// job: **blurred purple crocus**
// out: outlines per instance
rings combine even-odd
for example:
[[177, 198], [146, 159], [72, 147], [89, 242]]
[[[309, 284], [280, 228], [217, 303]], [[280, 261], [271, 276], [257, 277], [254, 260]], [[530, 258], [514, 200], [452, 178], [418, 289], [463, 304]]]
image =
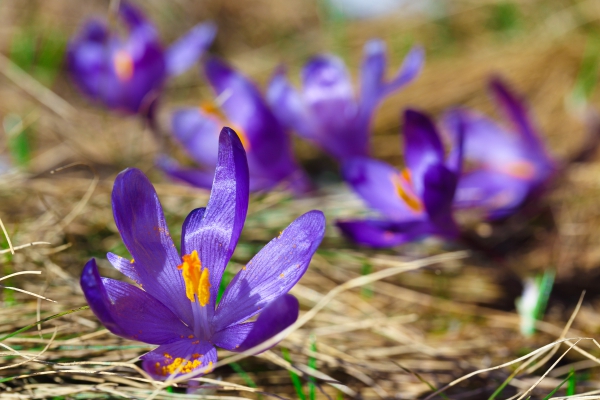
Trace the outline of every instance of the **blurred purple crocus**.
[[[295, 220], [240, 270], [225, 290], [219, 303], [217, 299], [222, 276], [237, 243], [246, 217], [248, 204], [248, 170], [245, 152], [239, 139], [233, 130], [224, 127], [219, 139], [218, 161], [210, 198], [207, 207], [193, 210], [182, 224], [181, 258], [169, 233], [157, 194], [146, 176], [138, 169], [127, 169], [117, 176], [112, 194], [112, 202], [115, 221], [125, 245], [133, 257], [131, 261], [109, 253], [108, 258], [114, 267], [140, 286], [101, 277], [93, 258], [84, 267], [80, 283], [91, 309], [108, 330], [120, 337], [160, 345], [142, 357], [144, 370], [158, 379], [199, 370], [209, 372], [217, 359], [216, 346], [235, 352], [245, 351], [275, 335], [297, 320], [300, 304], [288, 292], [304, 274], [324, 234], [325, 220], [321, 211], [310, 211]], [[258, 318], [252, 322], [246, 321], [259, 313]]]
[[458, 153], [446, 159], [443, 146], [437, 130], [430, 118], [419, 112], [407, 109], [404, 114], [404, 139], [405, 169], [400, 171], [383, 162], [364, 157], [352, 158], [341, 167], [344, 179], [352, 188], [371, 208], [380, 212], [385, 218], [348, 221], [338, 221], [337, 224], [344, 234], [358, 243], [372, 247], [389, 247], [412, 241], [424, 236], [436, 235], [448, 238], [456, 237], [459, 232], [452, 215], [452, 206], [462, 161], [462, 155]]
[[204, 52], [212, 42], [216, 33], [216, 27], [211, 23], [198, 24], [185, 35], [164, 51], [154, 25], [146, 19], [142, 12], [128, 2], [122, 1], [119, 6], [118, 15], [126, 25], [127, 31], [126, 37], [121, 37], [115, 29], [110, 29], [105, 21], [94, 19], [87, 21], [79, 33], [69, 43], [67, 51], [67, 59], [70, 75], [80, 90], [93, 100], [103, 104], [108, 108], [130, 114], [148, 114], [161, 91], [167, 78], [180, 74], [189, 68]]
[[292, 129], [302, 137], [313, 142], [340, 161], [356, 156], [370, 156], [370, 128], [373, 113], [380, 102], [387, 96], [405, 86], [417, 77], [421, 70], [424, 62], [424, 53], [422, 48], [414, 47], [408, 54], [395, 76], [389, 81], [384, 80], [386, 65], [385, 44], [379, 40], [372, 40], [365, 45], [360, 84], [360, 95], [356, 98], [349, 74], [342, 60], [332, 55], [320, 55], [312, 59], [304, 68], [302, 74], [303, 88], [301, 92], [297, 92], [288, 81], [282, 68], [276, 72], [271, 82], [267, 95], [268, 100], [276, 115], [284, 125]]
[[476, 208], [484, 210], [491, 220], [510, 216], [530, 197], [539, 194], [545, 185], [555, 173], [556, 165], [545, 149], [539, 135], [524, 106], [500, 79], [496, 78], [490, 82], [491, 91], [499, 109], [506, 117], [509, 122], [508, 126], [501, 125], [481, 114], [471, 110], [455, 109], [448, 111], [442, 120], [453, 141], [457, 136], [459, 121], [464, 121], [464, 157], [467, 166], [459, 181], [455, 198], [455, 207], [465, 209]]
[[309, 187], [308, 180], [295, 161], [289, 136], [269, 109], [257, 87], [247, 78], [223, 62], [215, 58], [210, 58], [204, 64], [204, 72], [217, 97], [215, 103], [206, 103], [200, 107], [180, 109], [175, 112], [172, 118], [172, 133], [177, 141], [194, 161], [199, 164], [200, 168], [188, 168], [178, 165], [174, 160], [163, 157], [158, 162], [159, 167], [170, 176], [197, 187], [210, 188], [212, 179], [217, 162], [218, 135], [222, 126], [231, 126], [237, 131], [247, 153], [250, 175], [250, 191], [267, 190], [281, 182], [287, 183], [295, 192], [303, 192]]

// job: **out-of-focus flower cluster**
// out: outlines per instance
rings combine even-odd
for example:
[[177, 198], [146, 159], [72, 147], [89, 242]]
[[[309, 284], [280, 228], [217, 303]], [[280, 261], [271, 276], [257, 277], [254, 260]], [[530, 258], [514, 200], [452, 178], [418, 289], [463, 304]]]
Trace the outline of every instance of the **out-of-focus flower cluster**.
[[[390, 247], [431, 235], [454, 240], [462, 234], [454, 214], [461, 210], [477, 210], [484, 218], [496, 221], [510, 216], [541, 196], [558, 167], [548, 154], [524, 103], [498, 77], [490, 80], [490, 90], [504, 119], [500, 123], [474, 110], [453, 107], [436, 120], [419, 110], [403, 110], [401, 140], [405, 162], [401, 170], [371, 157], [370, 146], [373, 116], [380, 102], [416, 79], [424, 65], [424, 50], [416, 45], [410, 50], [396, 73], [388, 81], [385, 43], [376, 39], [366, 43], [357, 93], [343, 61], [334, 55], [317, 55], [302, 68], [302, 89], [295, 89], [287, 79], [284, 67], [276, 68], [264, 95], [251, 80], [218, 58], [203, 55], [217, 32], [211, 23], [200, 24], [166, 50], [161, 45], [155, 27], [129, 2], [120, 2], [119, 15], [128, 29], [124, 38], [99, 20], [89, 20], [69, 44], [68, 63], [74, 83], [90, 98], [112, 110], [142, 116], [158, 131], [155, 114], [167, 78], [183, 72], [200, 59], [204, 76], [214, 93], [214, 98], [198, 107], [177, 108], [169, 121], [172, 137], [198, 166], [188, 167], [167, 154], [160, 154], [156, 164], [168, 177], [201, 188], [213, 188], [208, 206], [192, 211], [184, 223], [180, 257], [169, 235], [157, 194], [146, 177], [135, 168], [118, 175], [113, 192], [113, 210], [117, 226], [133, 260], [109, 254], [108, 258], [117, 269], [144, 288], [100, 277], [94, 259], [85, 266], [80, 283], [93, 311], [112, 333], [160, 346], [143, 357], [145, 369], [157, 378], [199, 370], [208, 371], [216, 361], [216, 346], [232, 351], [244, 351], [278, 333], [297, 320], [298, 302], [287, 293], [304, 273], [324, 234], [324, 217], [314, 210], [297, 219], [239, 272], [216, 304], [221, 278], [235, 247], [246, 216], [249, 191], [269, 191], [277, 186], [305, 196], [314, 186], [293, 155], [291, 131], [318, 147], [338, 162], [343, 180], [379, 217], [336, 222], [342, 233], [357, 243], [373, 247]], [[246, 321], [261, 311], [256, 322]]]

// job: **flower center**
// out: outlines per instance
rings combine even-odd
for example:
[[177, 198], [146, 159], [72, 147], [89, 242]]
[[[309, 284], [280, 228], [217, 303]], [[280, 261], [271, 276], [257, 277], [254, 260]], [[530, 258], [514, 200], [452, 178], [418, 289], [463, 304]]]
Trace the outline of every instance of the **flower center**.
[[120, 81], [127, 81], [131, 79], [133, 75], [134, 67], [134, 63], [132, 58], [128, 52], [124, 50], [120, 50], [115, 53], [113, 60], [113, 65], [117, 76]]
[[396, 193], [400, 199], [404, 201], [408, 208], [416, 213], [419, 213], [423, 211], [423, 206], [421, 201], [415, 193], [413, 187], [411, 174], [409, 169], [405, 169], [399, 174], [392, 174], [391, 178], [390, 178], [396, 190]]
[[211, 101], [206, 101], [201, 103], [200, 110], [210, 118], [213, 118], [213, 120], [217, 120], [219, 124], [223, 124], [228, 126], [232, 128], [237, 134], [245, 150], [249, 151], [251, 147], [250, 142], [247, 136], [244, 131], [238, 126], [229, 121], [218, 106], [218, 105]]
[[177, 267], [182, 271], [182, 276], [183, 276], [186, 288], [186, 295], [191, 302], [194, 302], [197, 297], [199, 304], [203, 307], [209, 303], [210, 297], [210, 289], [209, 272], [208, 268], [201, 269], [203, 268], [196, 249], [191, 254], [182, 256], [183, 263]]
[[[198, 360], [204, 356], [197, 353], [192, 354], [192, 360], [188, 360], [178, 357], [174, 359], [168, 354], [165, 354], [165, 359], [170, 361], [169, 364], [162, 366], [160, 362], [156, 362], [155, 367], [157, 374], [164, 376], [171, 375], [175, 373], [187, 374], [191, 372], [196, 369], [202, 365], [202, 361]], [[210, 369], [212, 365], [212, 362], [209, 362], [208, 367]]]
[[509, 162], [502, 170], [507, 174], [514, 177], [526, 180], [532, 179], [535, 175], [535, 168], [534, 164], [528, 161], [524, 160]]

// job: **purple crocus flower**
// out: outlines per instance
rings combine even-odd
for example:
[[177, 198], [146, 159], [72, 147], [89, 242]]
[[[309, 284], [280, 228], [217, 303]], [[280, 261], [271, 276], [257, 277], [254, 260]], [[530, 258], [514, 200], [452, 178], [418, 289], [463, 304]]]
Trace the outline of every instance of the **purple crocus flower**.
[[385, 218], [336, 222], [343, 233], [358, 243], [373, 247], [389, 247], [411, 241], [426, 235], [437, 235], [449, 238], [457, 236], [458, 229], [452, 216], [452, 205], [457, 182], [461, 167], [462, 156], [459, 152], [453, 157], [445, 158], [443, 145], [436, 128], [430, 118], [419, 112], [407, 109], [404, 114], [404, 149], [406, 168], [400, 171], [383, 162], [364, 157], [359, 157], [348, 160], [342, 167], [343, 177], [353, 190], [361, 196], [368, 206], [380, 212]]
[[296, 131], [300, 136], [315, 143], [327, 152], [340, 161], [352, 157], [369, 155], [370, 126], [374, 110], [385, 97], [409, 83], [418, 76], [424, 61], [424, 53], [421, 47], [414, 47], [408, 54], [394, 78], [388, 81], [384, 80], [386, 67], [385, 44], [379, 40], [372, 40], [365, 45], [360, 84], [360, 96], [356, 99], [349, 74], [342, 60], [332, 55], [320, 55], [312, 59], [304, 68], [302, 74], [303, 88], [300, 94], [288, 82], [284, 70], [280, 69], [273, 77], [267, 95], [268, 100], [275, 113], [282, 123]]
[[175, 138], [193, 160], [201, 166], [197, 169], [181, 167], [174, 161], [165, 157], [161, 158], [158, 163], [165, 173], [176, 179], [186, 182], [194, 186], [208, 188], [212, 183], [212, 177], [217, 161], [218, 134], [222, 126], [232, 126], [238, 133], [247, 154], [250, 173], [250, 191], [266, 190], [283, 181], [287, 182], [294, 191], [301, 192], [307, 188], [308, 180], [298, 166], [293, 155], [290, 137], [272, 114], [256, 86], [247, 78], [215, 57], [204, 62], [204, 72], [217, 97], [219, 104], [207, 103], [200, 107], [181, 109], [175, 112], [172, 118], [172, 131]]
[[[127, 169], [117, 176], [112, 195], [114, 219], [125, 245], [133, 257], [131, 261], [109, 253], [108, 258], [114, 267], [140, 286], [100, 277], [94, 258], [85, 265], [81, 278], [81, 286], [92, 311], [111, 332], [121, 337], [160, 345], [142, 357], [144, 369], [157, 379], [201, 369], [208, 372], [217, 359], [216, 346], [237, 352], [247, 350], [280, 332], [297, 320], [299, 308], [298, 301], [287, 293], [303, 275], [324, 234], [325, 220], [321, 211], [310, 211], [295, 220], [241, 269], [224, 292], [220, 301], [216, 302], [223, 273], [235, 248], [246, 217], [249, 193], [247, 160], [242, 144], [233, 130], [224, 127], [219, 139], [219, 154], [211, 195], [207, 207], [193, 210], [182, 224], [181, 258], [172, 240], [155, 190], [144, 174], [136, 169]], [[252, 322], [246, 321], [259, 313], [258, 318]]]
[[128, 2], [121, 1], [118, 14], [125, 24], [128, 32], [126, 37], [119, 36], [116, 31], [110, 30], [105, 21], [94, 19], [87, 21], [79, 33], [70, 41], [67, 51], [68, 67], [72, 78], [80, 90], [93, 100], [102, 103], [109, 108], [131, 114], [141, 113], [148, 114], [168, 77], [177, 75], [188, 69], [203, 53], [212, 42], [216, 33], [216, 27], [210, 23], [198, 24], [165, 51], [160, 42], [155, 28], [140, 11]]
[[491, 81], [490, 88], [498, 107], [507, 118], [510, 126], [502, 126], [483, 115], [474, 111], [462, 109], [452, 109], [443, 118], [444, 124], [452, 139], [456, 138], [458, 130], [458, 121], [464, 121], [464, 155], [468, 168], [463, 173], [459, 181], [455, 198], [455, 208], [478, 208], [484, 210], [492, 220], [508, 216], [518, 209], [529, 197], [538, 194], [556, 171], [555, 163], [548, 154], [524, 106], [502, 81], [496, 78]]

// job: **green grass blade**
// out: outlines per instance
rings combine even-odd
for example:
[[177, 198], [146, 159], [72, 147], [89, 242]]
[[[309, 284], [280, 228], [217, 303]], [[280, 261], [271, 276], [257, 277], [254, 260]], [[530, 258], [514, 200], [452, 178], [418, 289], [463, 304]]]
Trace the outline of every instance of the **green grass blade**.
[[29, 129], [23, 129], [23, 121], [19, 115], [12, 113], [5, 116], [3, 120], [3, 128], [8, 137], [8, 147], [13, 162], [19, 166], [27, 166], [31, 158], [31, 148], [29, 134]]
[[0, 342], [1, 342], [18, 334], [26, 331], [38, 325], [51, 320], [70, 314], [81, 311], [89, 309], [89, 306], [83, 306], [78, 308], [62, 312], [48, 317], [40, 320], [34, 323], [21, 328], [14, 332], [6, 335], [0, 338]]
[[579, 71], [576, 79], [575, 84], [569, 97], [570, 103], [577, 109], [587, 104], [596, 87], [598, 79], [598, 71], [600, 67], [600, 35], [595, 33], [589, 35]]
[[[316, 384], [313, 382], [314, 378], [310, 377], [310, 380], [308, 384], [309, 392], [309, 396], [310, 400], [316, 400]], [[308, 362], [308, 366], [311, 371], [316, 371], [317, 367], [317, 362], [315, 357], [309, 357]], [[315, 353], [317, 352], [316, 337], [313, 335], [311, 335], [310, 340], [310, 345], [311, 351]]]
[[[289, 371], [290, 377], [298, 397], [301, 400], [306, 400], [306, 396], [303, 390], [302, 383], [299, 377], [295, 372]], [[282, 347], [281, 349], [282, 355], [285, 360], [291, 364], [292, 362], [288, 349]]]
[[[368, 299], [373, 297], [373, 289], [372, 285], [366, 285], [361, 288], [361, 296]], [[372, 273], [372, 266], [369, 262], [364, 262], [361, 269], [361, 274], [363, 275], [367, 275], [371, 273]]]
[[574, 370], [572, 369], [571, 368], [570, 374], [571, 375], [567, 377], [568, 381], [568, 385], [567, 387], [566, 394], [567, 396], [571, 396], [576, 394], [576, 389], [577, 377]]
[[574, 371], [572, 370], [569, 374], [557, 387], [553, 389], [553, 391], [549, 393], [545, 398], [544, 396], [544, 400], [549, 400], [564, 384], [565, 383], [570, 380], [573, 375], [574, 377]]
[[237, 363], [230, 363], [229, 366], [242, 378], [246, 385], [253, 388], [257, 388], [256, 384], [243, 368]]

